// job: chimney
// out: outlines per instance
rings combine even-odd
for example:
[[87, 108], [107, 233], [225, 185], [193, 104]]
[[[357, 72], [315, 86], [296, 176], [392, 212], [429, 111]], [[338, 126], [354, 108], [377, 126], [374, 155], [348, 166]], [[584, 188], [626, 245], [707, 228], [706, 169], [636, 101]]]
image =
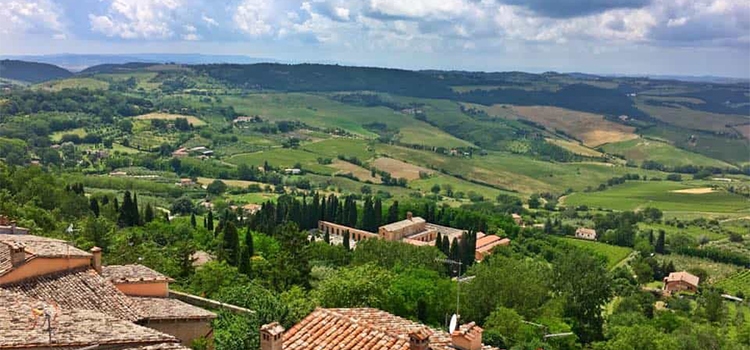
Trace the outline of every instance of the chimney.
[[13, 267], [17, 267], [25, 263], [26, 258], [25, 247], [23, 243], [17, 242], [10, 242], [8, 243], [10, 251], [11, 263]]
[[100, 275], [102, 272], [102, 249], [98, 247], [93, 247], [90, 251], [93, 256], [92, 257], [91, 264], [95, 271], [96, 270]]
[[422, 328], [415, 331], [409, 332], [409, 350], [430, 350], [430, 337], [432, 334], [432, 332], [425, 328]]
[[406, 219], [411, 221], [413, 217], [413, 216], [412, 212], [408, 211], [406, 214]]
[[451, 338], [453, 347], [463, 350], [481, 350], [482, 346], [482, 335], [483, 329], [475, 324], [475, 321], [461, 326], [451, 334]]
[[277, 321], [272, 323], [261, 326], [260, 331], [260, 346], [261, 350], [283, 350], [283, 337], [284, 329]]

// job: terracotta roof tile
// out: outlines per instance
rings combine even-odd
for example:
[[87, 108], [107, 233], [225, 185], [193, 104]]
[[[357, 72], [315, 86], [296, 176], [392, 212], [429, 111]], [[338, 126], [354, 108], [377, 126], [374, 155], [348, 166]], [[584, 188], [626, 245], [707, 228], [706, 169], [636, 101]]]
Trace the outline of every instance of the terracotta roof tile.
[[102, 276], [116, 284], [123, 283], [156, 282], [172, 282], [174, 280], [158, 272], [140, 264], [133, 264], [131, 265], [114, 265], [102, 266]]
[[395, 231], [407, 227], [417, 224], [425, 223], [426, 222], [423, 218], [419, 217], [414, 217], [411, 219], [407, 219], [381, 226], [380, 228], [389, 231]]
[[20, 294], [0, 289], [0, 349], [19, 348], [48, 347], [50, 343], [50, 335], [47, 329], [45, 313], [49, 314], [53, 332], [51, 337], [54, 347], [77, 347], [97, 344], [146, 345], [177, 341], [177, 339], [169, 335], [94, 311], [82, 309], [68, 309], [51, 302], [43, 301]]
[[[24, 235], [0, 234], [0, 242], [10, 243], [11, 242], [15, 242], [22, 243], [25, 247], [26, 253], [41, 257], [86, 257], [90, 258], [91, 254], [75, 247], [63, 240], [33, 235]], [[1, 249], [5, 247], [0, 247]]]
[[111, 283], [102, 277], [94, 270], [87, 267], [51, 274], [29, 278], [16, 283], [0, 286], [0, 288], [26, 295], [33, 298], [57, 303], [62, 307], [70, 309], [79, 309], [94, 310], [124, 320], [135, 321], [141, 318], [139, 312], [134, 303]]
[[11, 260], [10, 250], [8, 246], [0, 243], [0, 275], [1, 275], [5, 272], [9, 271], [12, 267]]
[[673, 282], [682, 281], [697, 287], [699, 283], [699, 277], [691, 274], [685, 271], [675, 272], [670, 273], [666, 280], [668, 282]]
[[151, 345], [135, 347], [124, 349], [122, 350], [190, 350], [190, 348], [185, 347], [177, 343], [163, 343], [159, 344]]
[[[453, 350], [451, 336], [446, 332], [430, 328], [426, 326], [391, 314], [381, 310], [371, 308], [327, 309], [318, 308], [296, 325], [285, 332], [284, 337], [284, 350], [336, 349], [349, 350], [409, 350], [409, 334], [424, 336], [429, 334], [431, 350]], [[496, 348], [484, 345], [483, 350], [496, 350]]]
[[140, 315], [145, 319], [154, 320], [200, 319], [211, 319], [216, 318], [216, 314], [195, 306], [186, 303], [176, 299], [167, 298], [145, 297], [129, 297], [140, 311]]

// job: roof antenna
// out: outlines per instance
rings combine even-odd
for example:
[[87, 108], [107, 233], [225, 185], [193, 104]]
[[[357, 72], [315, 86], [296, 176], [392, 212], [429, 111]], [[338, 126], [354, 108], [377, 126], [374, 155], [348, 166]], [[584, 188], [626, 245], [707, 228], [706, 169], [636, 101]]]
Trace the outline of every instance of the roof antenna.
[[453, 333], [457, 327], [460, 316], [459, 312], [460, 300], [460, 296], [461, 270], [462, 262], [458, 261], [447, 259], [436, 258], [435, 261], [447, 264], [454, 266], [458, 266], [457, 274], [456, 279], [457, 284], [456, 303], [456, 313], [452, 315], [449, 326], [449, 333]]

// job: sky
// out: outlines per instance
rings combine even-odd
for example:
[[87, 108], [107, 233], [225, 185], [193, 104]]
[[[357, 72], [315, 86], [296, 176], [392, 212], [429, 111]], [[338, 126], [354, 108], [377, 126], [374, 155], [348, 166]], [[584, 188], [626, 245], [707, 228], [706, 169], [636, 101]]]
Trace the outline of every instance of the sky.
[[165, 53], [238, 54], [290, 62], [321, 62], [414, 69], [443, 69], [497, 71], [550, 71], [604, 74], [649, 74], [704, 75], [750, 78], [750, 1], [746, 0], [307, 0], [0, 0], [0, 51], [1, 55]]

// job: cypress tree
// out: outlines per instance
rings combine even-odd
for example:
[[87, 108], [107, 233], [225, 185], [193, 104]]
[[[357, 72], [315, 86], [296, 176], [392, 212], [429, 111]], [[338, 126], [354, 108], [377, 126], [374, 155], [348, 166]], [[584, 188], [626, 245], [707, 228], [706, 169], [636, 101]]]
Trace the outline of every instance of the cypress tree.
[[450, 257], [450, 240], [448, 236], [446, 235], [447, 236], [443, 236], [442, 241], [441, 249], [445, 254], [448, 257]]
[[653, 246], [655, 242], [654, 241], [654, 237], [653, 230], [649, 230], [649, 244]]
[[665, 236], [665, 231], [663, 230], [659, 230], [658, 238], [657, 238], [655, 246], [655, 252], [659, 253], [660, 254], [664, 254]]
[[98, 202], [96, 198], [92, 197], [90, 200], [90, 210], [93, 212], [94, 216], [98, 218], [100, 214], [99, 202]]
[[326, 202], [327, 202], [325, 198], [322, 198], [320, 206], [321, 206], [320, 211], [320, 220], [326, 221], [330, 221], [330, 218], [328, 214], [327, 209]]
[[132, 205], [130, 209], [130, 214], [129, 214], [131, 222], [131, 226], [135, 226], [142, 225], [142, 224], [139, 211], [137, 199], [137, 194], [133, 192], [133, 196]]
[[240, 247], [238, 233], [236, 227], [233, 222], [230, 221], [225, 223], [223, 235], [223, 244], [222, 248], [223, 250], [224, 256], [228, 264], [233, 266], [237, 266], [239, 253], [240, 253], [239, 248]]
[[131, 195], [129, 191], [125, 191], [123, 199], [123, 203], [120, 208], [117, 222], [119, 227], [124, 227], [133, 226], [132, 221], [132, 213], [131, 215], [132, 207], [132, 200]]
[[376, 198], [374, 203], [374, 207], [373, 209], [374, 213], [375, 221], [373, 232], [377, 232], [378, 228], [382, 225], [382, 220], [383, 216], [382, 209], [382, 202], [380, 198]]
[[194, 229], [197, 227], [197, 221], [194, 213], [191, 213], [191, 217], [190, 221], [191, 225]]
[[212, 211], [209, 211], [208, 214], [207, 219], [207, 223], [206, 227], [208, 231], [213, 232], [214, 230], [214, 221]]
[[454, 237], [450, 246], [449, 251], [449, 258], [452, 260], [456, 261], [460, 261], [460, 250], [459, 243], [458, 239]]
[[325, 243], [330, 244], [330, 235], [327, 229], [324, 234], [323, 239]]
[[113, 204], [114, 208], [116, 212], [119, 212], [120, 208], [119, 203], [117, 197], [114, 197]]
[[109, 197], [105, 195], [105, 196], [102, 197], [101, 201], [101, 205], [104, 206], [108, 205], [109, 203]]
[[364, 204], [363, 211], [362, 224], [362, 228], [367, 231], [374, 232], [377, 230], [376, 226], [375, 211], [374, 213], [373, 203], [370, 197], [367, 197]]
[[394, 201], [392, 205], [389, 208], [388, 213], [387, 220], [386, 224], [391, 223], [398, 221], [399, 211], [398, 205], [398, 201]]
[[350, 234], [348, 230], [346, 230], [343, 235], [343, 245], [346, 250], [350, 250]]
[[148, 223], [153, 221], [154, 217], [154, 212], [152, 207], [150, 203], [147, 203], [147, 204], [144, 210], [144, 222]]
[[251, 275], [252, 265], [252, 257], [254, 254], [254, 248], [253, 244], [252, 235], [250, 228], [248, 226], [245, 236], [245, 243], [240, 258], [239, 267], [239, 271], [249, 276]]
[[442, 234], [439, 232], [438, 232], [435, 243], [435, 245], [439, 250], [445, 254], [445, 251], [443, 251], [442, 242]]

